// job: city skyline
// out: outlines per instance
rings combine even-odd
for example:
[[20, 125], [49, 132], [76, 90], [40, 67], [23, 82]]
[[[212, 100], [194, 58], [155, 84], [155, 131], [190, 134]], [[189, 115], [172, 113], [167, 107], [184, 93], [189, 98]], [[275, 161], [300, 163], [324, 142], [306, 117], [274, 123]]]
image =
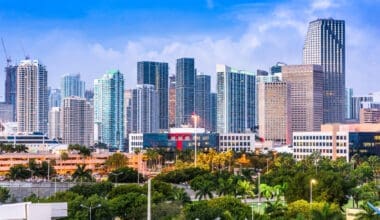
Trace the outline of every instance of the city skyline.
[[[59, 77], [65, 74], [74, 72], [82, 75], [87, 85], [92, 86], [93, 79], [100, 77], [105, 70], [115, 68], [126, 74], [126, 88], [133, 88], [137, 82], [136, 75], [136, 62], [146, 60], [169, 62], [169, 75], [175, 74], [175, 60], [180, 57], [194, 57], [199, 72], [203, 72], [212, 76], [212, 91], [216, 91], [216, 82], [215, 64], [223, 63], [250, 71], [261, 69], [267, 70], [278, 61], [290, 64], [298, 64], [302, 62], [302, 49], [309, 22], [318, 18], [330, 18], [346, 20], [347, 38], [346, 75], [347, 87], [352, 87], [356, 96], [379, 90], [376, 84], [377, 77], [374, 68], [380, 49], [376, 42], [379, 31], [376, 26], [379, 20], [375, 15], [380, 6], [378, 2], [365, 1], [360, 3], [360, 8], [355, 1], [308, 1], [301, 5], [299, 1], [261, 1], [254, 3], [247, 1], [212, 1], [186, 1], [179, 4], [171, 0], [161, 4], [149, 1], [127, 3], [116, 0], [112, 6], [103, 1], [98, 1], [92, 5], [85, 1], [69, 7], [74, 1], [68, 1], [59, 7], [52, 3], [47, 3], [37, 9], [30, 3], [20, 4], [16, 1], [3, 3], [0, 12], [1, 19], [0, 24], [7, 50], [16, 65], [26, 54], [39, 59], [49, 68], [49, 85], [53, 88], [59, 88]], [[238, 55], [231, 53], [221, 53], [225, 50], [239, 51]], [[4, 57], [0, 63], [0, 68], [4, 68], [6, 64]], [[28, 27], [22, 26], [24, 19], [28, 19]], [[0, 81], [4, 80], [4, 74], [0, 74]], [[178, 18], [172, 21], [173, 14]], [[143, 22], [141, 17], [147, 18]], [[2, 89], [0, 96], [4, 96]], [[106, 34], [112, 31], [112, 35]]]

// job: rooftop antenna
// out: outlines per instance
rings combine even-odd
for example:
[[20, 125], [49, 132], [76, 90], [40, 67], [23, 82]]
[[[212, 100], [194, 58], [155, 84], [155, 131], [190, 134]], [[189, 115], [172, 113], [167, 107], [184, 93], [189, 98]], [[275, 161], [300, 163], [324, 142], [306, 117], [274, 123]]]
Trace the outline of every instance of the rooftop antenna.
[[6, 50], [5, 44], [3, 38], [1, 38], [2, 45], [5, 56], [6, 57], [7, 67], [9, 67], [12, 61], [10, 56], [8, 56], [8, 54]]

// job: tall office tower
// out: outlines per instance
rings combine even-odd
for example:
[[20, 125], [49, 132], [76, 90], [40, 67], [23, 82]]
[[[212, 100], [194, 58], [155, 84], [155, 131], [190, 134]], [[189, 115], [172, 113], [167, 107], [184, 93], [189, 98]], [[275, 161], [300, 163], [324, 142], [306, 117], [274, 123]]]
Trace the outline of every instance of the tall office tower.
[[176, 104], [176, 80], [175, 75], [173, 75], [169, 77], [169, 127], [175, 127], [175, 122]]
[[197, 75], [196, 77], [195, 94], [195, 112], [199, 117], [198, 123], [197, 126], [203, 128], [204, 128], [208, 131], [211, 131], [211, 99], [210, 101], [211, 95], [211, 77], [208, 75]]
[[45, 133], [47, 132], [48, 114], [48, 99], [47, 76], [47, 72], [46, 67], [37, 60], [22, 60], [19, 65], [17, 69], [17, 116], [18, 132], [30, 132], [39, 131]]
[[14, 105], [5, 103], [6, 102], [0, 102], [0, 122], [13, 122], [14, 120], [14, 114], [13, 109]]
[[85, 97], [87, 101], [92, 102], [93, 102], [94, 92], [93, 90], [85, 90], [84, 97]]
[[128, 138], [128, 134], [132, 132], [132, 94], [133, 89], [128, 89], [124, 91], [124, 137], [127, 138]]
[[49, 110], [48, 123], [48, 137], [51, 139], [58, 139], [62, 138], [61, 131], [61, 122], [60, 124], [61, 116], [61, 108], [59, 107], [53, 107]]
[[217, 130], [217, 93], [211, 93], [210, 96], [210, 103], [211, 115], [210, 119], [211, 123], [211, 132], [216, 132]]
[[327, 123], [344, 122], [345, 116], [345, 23], [343, 20], [325, 19], [320, 19], [310, 22], [303, 50], [303, 64], [317, 64], [322, 65], [324, 73], [324, 104], [323, 102], [324, 110], [323, 116], [324, 118], [323, 123]]
[[73, 96], [84, 97], [85, 93], [85, 82], [80, 79], [80, 74], [67, 74], [69, 75], [65, 75], [62, 77], [61, 86], [62, 98], [68, 97], [69, 96]]
[[159, 95], [159, 103], [158, 101], [159, 109], [159, 129], [163, 131], [168, 130], [169, 121], [168, 114], [168, 63], [156, 62], [147, 61], [137, 62], [137, 78], [138, 84], [147, 84], [154, 85], [156, 90]]
[[290, 65], [282, 67], [282, 79], [290, 85], [291, 90], [290, 95], [291, 93], [291, 123], [293, 132], [300, 131], [320, 131], [321, 125], [323, 121], [323, 90], [324, 76], [322, 67], [319, 65]]
[[153, 85], [144, 84], [136, 86], [138, 87], [132, 91], [131, 115], [132, 125], [132, 131], [135, 133], [153, 133], [158, 132], [159, 128], [159, 122], [158, 117], [159, 113], [157, 110], [158, 102], [158, 98], [159, 94], [155, 89]]
[[272, 141], [276, 144], [291, 144], [291, 136], [292, 134], [290, 100], [291, 102], [290, 93], [290, 86], [285, 82], [263, 82], [258, 85], [259, 110], [258, 108], [259, 120], [258, 124], [259, 126], [259, 136], [265, 138], [266, 141]]
[[106, 144], [110, 147], [117, 148], [123, 151], [124, 126], [124, 120], [123, 116], [124, 106], [124, 79], [122, 73], [118, 70], [112, 70], [104, 74], [101, 78], [94, 81], [94, 113], [95, 132], [94, 130], [95, 141], [101, 142]]
[[78, 144], [83, 145], [88, 147], [93, 145], [94, 141], [94, 134], [93, 130], [94, 126], [94, 121], [93, 106], [84, 98], [76, 96], [72, 96], [68, 97], [65, 97], [62, 102], [61, 113], [61, 125], [62, 139], [63, 143], [68, 144]]
[[195, 84], [195, 80], [196, 72], [194, 66], [194, 58], [181, 58], [176, 60], [176, 100], [175, 127], [181, 127], [181, 125], [193, 124], [192, 116], [194, 112], [194, 106]]
[[351, 111], [351, 116], [350, 118], [354, 120], [359, 121], [360, 117], [360, 109], [365, 108], [376, 108], [378, 107], [373, 105], [373, 101], [374, 101], [372, 96], [353, 96], [351, 99], [352, 106]]
[[249, 129], [250, 130], [254, 129], [255, 125], [255, 90], [256, 86], [255, 79], [255, 73], [232, 69], [231, 67], [224, 65], [216, 65], [217, 77], [217, 131], [220, 133], [235, 133], [244, 132]]
[[9, 104], [12, 105], [12, 113], [13, 113], [12, 117], [12, 121], [16, 121], [16, 114], [17, 94], [17, 66], [9, 65], [5, 68], [6, 77], [5, 80], [5, 94], [4, 92], [5, 98], [5, 104]]
[[351, 119], [352, 111], [352, 105], [353, 89], [351, 88], [346, 88], [345, 93], [345, 119]]
[[61, 105], [61, 93], [60, 89], [52, 89], [51, 91], [50, 89], [49, 96], [49, 112], [52, 107], [60, 107]]

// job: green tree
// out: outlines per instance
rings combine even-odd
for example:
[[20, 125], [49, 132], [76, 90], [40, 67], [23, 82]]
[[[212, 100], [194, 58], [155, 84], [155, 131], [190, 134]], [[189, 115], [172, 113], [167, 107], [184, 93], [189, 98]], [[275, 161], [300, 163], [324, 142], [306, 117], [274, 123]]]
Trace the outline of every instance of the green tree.
[[138, 174], [137, 170], [127, 167], [121, 167], [123, 168], [119, 168], [108, 174], [108, 180], [115, 183], [117, 179], [118, 184], [119, 183], [133, 183], [137, 182], [138, 176], [139, 175], [140, 175], [140, 180], [143, 180], [143, 176], [141, 174]]
[[193, 179], [190, 183], [191, 188], [196, 191], [196, 193], [195, 197], [201, 200], [201, 199], [213, 198], [213, 192], [216, 188], [215, 183], [215, 177], [211, 174], [203, 174], [205, 175], [198, 176]]
[[76, 185], [69, 189], [69, 191], [71, 191], [80, 195], [82, 195], [87, 198], [95, 194], [100, 196], [105, 197], [113, 190], [113, 184], [109, 182], [99, 182], [97, 183], [85, 183]]
[[356, 218], [354, 219], [359, 220], [380, 220], [380, 216], [376, 214], [374, 210], [367, 205], [369, 204], [363, 204], [359, 207], [364, 210], [360, 212], [355, 215]]
[[249, 181], [245, 180], [238, 180], [237, 185], [236, 185], [238, 193], [244, 198], [244, 199], [246, 203], [247, 196], [254, 197], [254, 191], [253, 193], [254, 187]]
[[121, 168], [129, 166], [128, 165], [128, 159], [124, 154], [120, 153], [114, 153], [106, 160], [105, 164], [109, 170], [113, 171]]
[[82, 183], [83, 181], [87, 182], [86, 181], [90, 182], [93, 181], [92, 172], [90, 169], [86, 169], [86, 165], [84, 164], [82, 165], [78, 164], [76, 169], [72, 176], [72, 179], [76, 182], [80, 181]]
[[9, 172], [7, 176], [9, 179], [16, 180], [23, 180], [27, 179], [31, 177], [31, 171], [30, 171], [23, 165], [19, 164], [11, 167]]
[[329, 203], [325, 203], [321, 210], [315, 209], [311, 210], [311, 215], [313, 220], [339, 220], [343, 219], [343, 217], [340, 211], [335, 209], [331, 208], [331, 205]]
[[122, 219], [128, 219], [135, 220], [142, 219], [146, 218], [146, 208], [147, 200], [146, 195], [136, 192], [128, 192], [128, 193], [121, 195], [115, 197], [110, 200], [109, 203], [112, 215], [115, 217], [119, 217]]
[[3, 203], [7, 201], [10, 197], [10, 193], [9, 189], [4, 187], [0, 187], [0, 203]]

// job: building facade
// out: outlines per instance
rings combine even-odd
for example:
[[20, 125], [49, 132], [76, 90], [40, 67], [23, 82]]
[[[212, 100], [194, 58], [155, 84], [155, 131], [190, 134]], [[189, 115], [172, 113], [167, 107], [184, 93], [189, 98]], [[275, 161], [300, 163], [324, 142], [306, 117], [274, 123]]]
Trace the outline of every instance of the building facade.
[[117, 70], [110, 70], [100, 78], [94, 81], [94, 122], [95, 132], [94, 130], [95, 141], [105, 143], [107, 146], [121, 150], [123, 150], [124, 126], [124, 87], [124, 78], [122, 73]]
[[125, 138], [128, 138], [128, 134], [132, 132], [132, 100], [133, 90], [131, 89], [126, 89], [124, 92], [124, 134]]
[[142, 85], [137, 85], [137, 88], [132, 90], [131, 115], [132, 128], [132, 132], [137, 133], [154, 133], [159, 131], [159, 111], [157, 111], [157, 106], [159, 106], [158, 99], [159, 94], [153, 85], [144, 84]]
[[62, 138], [61, 129], [61, 108], [59, 107], [53, 107], [49, 110], [48, 125], [48, 137], [51, 139], [60, 139]]
[[259, 125], [259, 136], [265, 139], [265, 141], [273, 141], [277, 145], [287, 144], [291, 144], [292, 125], [291, 124], [290, 86], [285, 82], [269, 82], [265, 83], [259, 83], [258, 96], [258, 100], [259, 106], [258, 111], [259, 117], [258, 127]]
[[12, 121], [16, 121], [16, 116], [17, 96], [17, 66], [9, 65], [5, 68], [6, 79], [5, 77], [5, 93], [4, 91], [5, 99], [5, 104], [9, 104], [12, 105]]
[[147, 61], [137, 62], [137, 84], [148, 84], [153, 85], [158, 93], [159, 103], [158, 101], [159, 109], [159, 129], [163, 131], [168, 130], [169, 121], [168, 110], [169, 106], [168, 101], [169, 97], [168, 88], [169, 90], [168, 79], [168, 63]]
[[324, 76], [322, 68], [320, 65], [288, 65], [282, 67], [282, 78], [290, 87], [290, 107], [292, 131], [316, 131], [320, 130], [320, 127], [323, 122], [323, 90]]
[[366, 123], [380, 123], [380, 109], [378, 108], [364, 108], [360, 109], [360, 122], [361, 124]]
[[17, 71], [17, 118], [18, 128], [19, 132], [28, 132], [39, 131], [47, 134], [48, 112], [48, 102], [47, 73], [46, 67], [37, 60], [22, 60], [18, 66]]
[[352, 105], [353, 89], [351, 88], [346, 88], [345, 97], [345, 118], [348, 119], [353, 119], [351, 118], [352, 116]]
[[60, 107], [61, 105], [61, 93], [60, 89], [53, 89], [49, 90], [49, 112], [51, 108], [56, 107]]
[[320, 19], [310, 22], [303, 50], [303, 64], [317, 64], [322, 66], [324, 74], [324, 104], [323, 102], [324, 109], [323, 116], [324, 118], [323, 123], [329, 123], [344, 122], [345, 116], [345, 21], [341, 20], [327, 19]]
[[69, 75], [65, 75], [62, 77], [61, 86], [62, 98], [73, 96], [84, 97], [85, 93], [85, 82], [80, 79], [80, 74], [67, 74]]
[[211, 77], [208, 75], [198, 75], [196, 76], [195, 95], [195, 114], [199, 116], [197, 123], [198, 128], [199, 127], [204, 128], [208, 131], [211, 131], [211, 99], [210, 101], [211, 95]]
[[3, 122], [13, 122], [14, 120], [14, 114], [13, 109], [14, 111], [14, 105], [1, 102], [0, 103], [0, 121]]
[[237, 70], [225, 65], [216, 65], [217, 79], [217, 100], [218, 104], [217, 111], [217, 131], [220, 133], [240, 133], [245, 132], [248, 130], [252, 130], [255, 126], [255, 74], [251, 72]]
[[94, 121], [93, 106], [84, 98], [76, 96], [71, 96], [63, 99], [61, 110], [61, 122], [62, 142], [66, 144], [78, 144], [83, 145], [88, 147], [93, 146], [94, 140], [94, 133], [93, 129]]
[[210, 96], [210, 109], [211, 114], [210, 118], [211, 130], [209, 131], [213, 132], [216, 132], [217, 130], [217, 93], [211, 93]]
[[195, 85], [196, 73], [194, 65], [194, 58], [181, 58], [177, 59], [176, 66], [176, 101], [175, 126], [180, 127], [184, 125], [192, 124], [192, 116], [194, 112], [195, 108], [194, 98], [195, 92]]
[[228, 133], [224, 134], [219, 134], [219, 150], [222, 151], [226, 151], [231, 150], [235, 152], [255, 152], [255, 134], [253, 133]]
[[176, 107], [176, 84], [175, 75], [173, 75], [169, 77], [169, 127], [175, 127], [175, 123]]

